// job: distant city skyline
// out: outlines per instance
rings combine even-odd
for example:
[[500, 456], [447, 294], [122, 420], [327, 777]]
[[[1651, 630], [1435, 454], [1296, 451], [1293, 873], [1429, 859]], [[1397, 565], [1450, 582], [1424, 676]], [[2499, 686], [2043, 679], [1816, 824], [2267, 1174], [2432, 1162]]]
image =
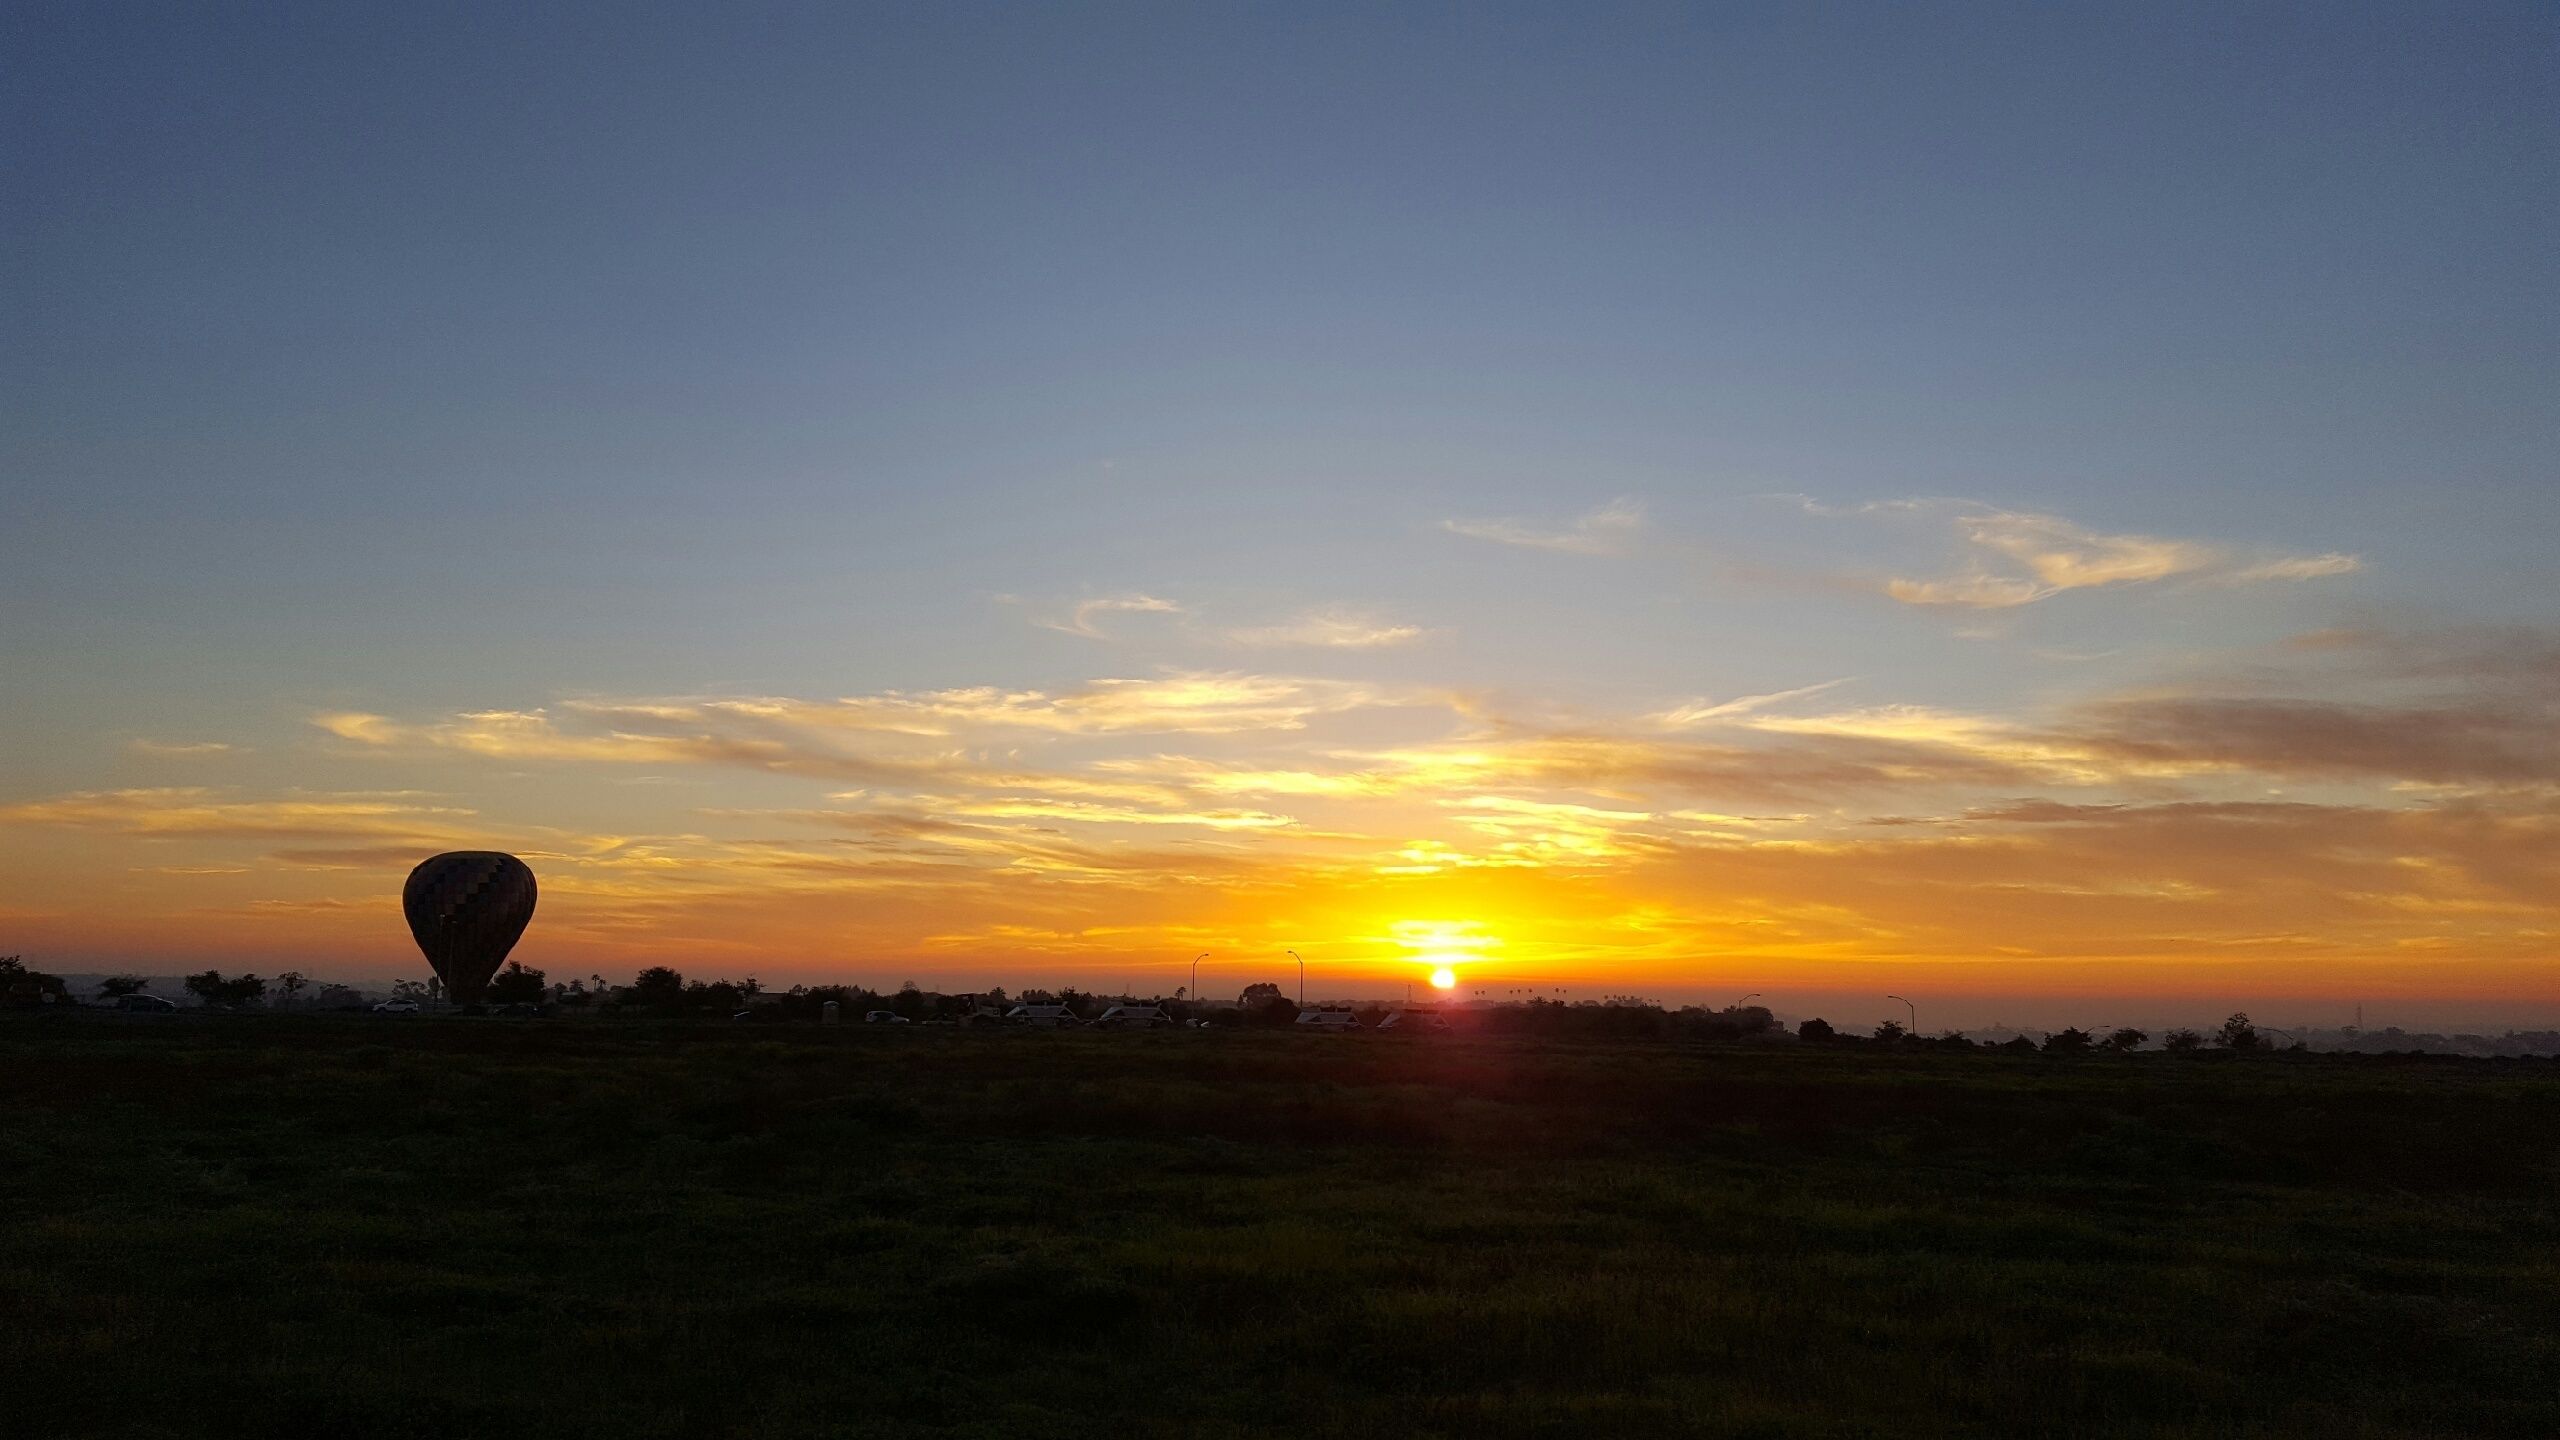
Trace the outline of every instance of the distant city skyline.
[[561, 977], [658, 965], [766, 982], [1174, 988], [1207, 949], [1228, 992], [1305, 957], [1345, 993], [1386, 995], [1449, 965], [1465, 990], [1551, 986], [1725, 1004], [1745, 993], [1846, 1026], [1921, 988], [1922, 1028], [2257, 1015], [2485, 1031], [2560, 1025], [2560, 252], [2558, 19], [2544, 6], [2133, 11], [1484, 7], [1435, 14], [1325, 6], [803, 9], [732, 24], [669, 5], [591, 12], [24, 8], [1, 22], [16, 58], [0, 495], [0, 948], [50, 972], [291, 968], [376, 984], [425, 973], [401, 916], [401, 877], [437, 850], [504, 849], [538, 872], [542, 907], [514, 955]]

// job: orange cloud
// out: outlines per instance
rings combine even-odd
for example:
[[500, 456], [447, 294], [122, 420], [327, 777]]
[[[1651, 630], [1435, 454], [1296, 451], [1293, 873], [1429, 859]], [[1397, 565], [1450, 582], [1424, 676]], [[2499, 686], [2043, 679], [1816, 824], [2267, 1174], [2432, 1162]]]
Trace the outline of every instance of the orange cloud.
[[[2337, 631], [2297, 642], [2228, 675], [2000, 716], [1890, 703], [1820, 711], [1823, 686], [1535, 723], [1450, 695], [1290, 677], [1188, 672], [1046, 690], [973, 688], [832, 698], [579, 699], [410, 720], [352, 710], [316, 719], [325, 763], [432, 768], [439, 792], [180, 787], [82, 790], [0, 806], [0, 849], [42, 905], [14, 923], [26, 941], [368, 956], [403, 964], [396, 875], [427, 850], [486, 844], [528, 855], [544, 879], [537, 959], [620, 970], [647, 959], [839, 974], [845, 966], [1152, 965], [1161, 954], [1297, 948], [1348, 980], [1400, 975], [1399, 924], [1475, 925], [1483, 975], [1686, 985], [1748, 969], [1758, 982], [1873, 966], [2127, 966], [2127, 974], [2326, 974], [2385, 958], [2527, 977], [2560, 927], [2560, 647], [2526, 631], [2426, 639]], [[687, 771], [689, 787], [574, 789], [584, 770]]]

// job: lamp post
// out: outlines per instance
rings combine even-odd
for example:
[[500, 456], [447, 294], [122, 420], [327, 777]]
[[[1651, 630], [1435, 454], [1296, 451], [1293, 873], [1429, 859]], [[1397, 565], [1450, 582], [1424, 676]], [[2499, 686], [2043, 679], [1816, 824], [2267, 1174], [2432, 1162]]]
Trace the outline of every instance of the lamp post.
[[1742, 997], [1734, 1008], [1738, 1009], [1748, 1005], [1750, 1001], [1759, 998], [1763, 992], [1752, 992]]
[[1208, 957], [1211, 952], [1202, 952], [1191, 962], [1190, 983], [1188, 994], [1190, 999], [1194, 1004], [1198, 1004], [1197, 981], [1197, 973], [1200, 962]]
[[1888, 994], [1884, 998], [1904, 1003], [1909, 1013], [1909, 1028], [1907, 1032], [1916, 1036], [1917, 1032], [1916, 1019], [1916, 1005], [1903, 997]]
[[1285, 951], [1297, 963], [1299, 971], [1298, 1004], [1302, 1010], [1304, 1006], [1305, 961], [1293, 950]]

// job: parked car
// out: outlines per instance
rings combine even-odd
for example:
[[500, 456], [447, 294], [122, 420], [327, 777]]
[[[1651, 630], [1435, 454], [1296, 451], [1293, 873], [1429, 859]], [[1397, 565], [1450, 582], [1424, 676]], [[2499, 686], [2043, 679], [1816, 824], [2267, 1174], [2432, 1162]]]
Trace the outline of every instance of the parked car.
[[911, 1023], [907, 1017], [888, 1010], [872, 1010], [865, 1014], [865, 1023], [876, 1024], [907, 1024]]
[[126, 1013], [170, 1013], [181, 1009], [176, 1003], [163, 997], [145, 994], [129, 994], [113, 998], [105, 1007]]
[[417, 1001], [405, 999], [394, 999], [377, 1003], [371, 1007], [373, 1013], [395, 1015], [412, 1015], [421, 1013], [422, 1007]]

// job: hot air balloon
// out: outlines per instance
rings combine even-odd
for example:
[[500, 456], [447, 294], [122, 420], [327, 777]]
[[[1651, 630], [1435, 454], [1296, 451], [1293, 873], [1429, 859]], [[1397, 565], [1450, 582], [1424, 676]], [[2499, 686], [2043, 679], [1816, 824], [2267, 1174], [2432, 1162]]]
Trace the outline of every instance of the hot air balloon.
[[454, 1001], [476, 1007], [487, 984], [527, 926], [536, 907], [537, 887], [532, 870], [516, 856], [496, 852], [452, 852], [431, 857], [413, 869], [404, 887], [403, 906], [415, 940]]

